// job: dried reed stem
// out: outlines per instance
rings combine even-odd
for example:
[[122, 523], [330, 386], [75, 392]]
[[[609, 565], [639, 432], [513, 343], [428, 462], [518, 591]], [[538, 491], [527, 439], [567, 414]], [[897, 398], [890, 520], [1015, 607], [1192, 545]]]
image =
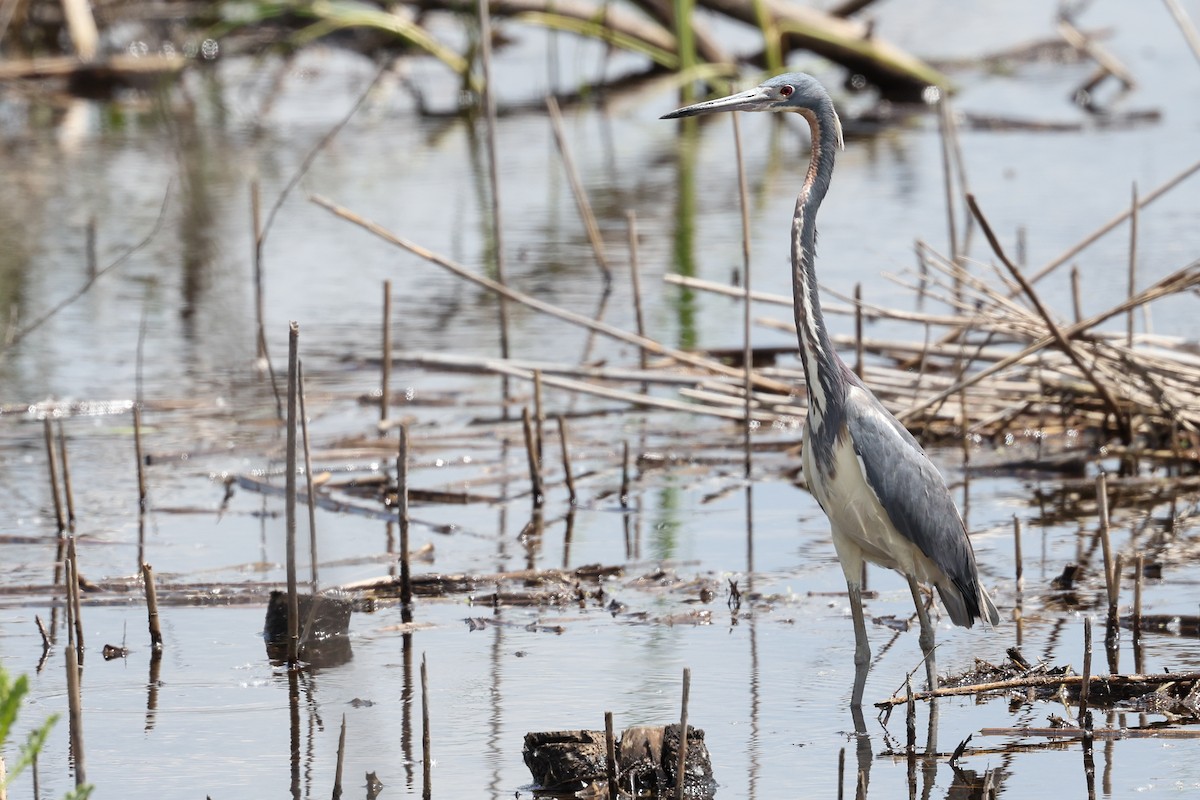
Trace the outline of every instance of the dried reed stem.
[[1114, 607], [1117, 601], [1110, 536], [1109, 512], [1106, 473], [1102, 472], [1096, 476], [1096, 499], [1098, 508], [1099, 528], [1099, 533], [1102, 549], [1107, 597], [1109, 607]]
[[47, 456], [48, 472], [56, 522], [57, 530], [60, 535], [65, 531], [66, 526], [59, 486], [57, 456], [53, 440], [53, 430], [50, 418], [47, 416], [43, 418], [44, 437]]
[[544, 503], [544, 492], [540, 462], [537, 451], [537, 446], [529, 406], [523, 406], [522, 411], [522, 422], [531, 486], [532, 504], [535, 509], [541, 508]]
[[289, 666], [294, 669], [298, 664], [299, 631], [296, 558], [297, 438], [298, 354], [299, 324], [293, 320], [289, 326], [288, 383], [287, 393], [285, 505], [286, 509], [286, 559], [288, 614], [288, 643], [287, 654]]
[[67, 601], [70, 605], [73, 640], [79, 665], [83, 665], [85, 647], [81, 616], [80, 580], [79, 576], [75, 536], [70, 536], [67, 541], [67, 556], [69, 564], [68, 571]]
[[577, 501], [577, 497], [572, 468], [570, 455], [568, 434], [565, 420], [563, 416], [559, 415], [557, 421], [561, 449], [565, 483], [568, 491], [570, 504], [574, 506]]
[[346, 715], [343, 713], [341, 722], [337, 752], [334, 783], [332, 793], [333, 800], [337, 800], [341, 797], [343, 792], [342, 787], [343, 771], [346, 739]]
[[1084, 617], [1084, 644], [1083, 667], [1079, 697], [1079, 709], [1078, 718], [1080, 727], [1084, 730], [1085, 739], [1089, 738], [1092, 726], [1088, 709], [1088, 702], [1090, 690], [1092, 659], [1092, 626], [1090, 617]]
[[607, 797], [611, 800], [618, 800], [619, 796], [614, 725], [613, 713], [607, 710], [604, 715], [605, 725], [605, 741]]
[[629, 508], [630, 474], [630, 450], [628, 440], [622, 442], [622, 468], [621, 483], [619, 497], [622, 508]]
[[[397, 474], [397, 493], [398, 523], [400, 538], [400, 572], [402, 615], [411, 614], [412, 588], [410, 565], [409, 541], [410, 527], [408, 471], [409, 453], [409, 433], [407, 425], [401, 425], [399, 436], [399, 451], [396, 462]], [[406, 617], [405, 622], [410, 621]]]
[[67, 527], [73, 533], [76, 526], [76, 520], [73, 497], [69, 458], [63, 424], [59, 419], [57, 428], [63, 492], [67, 521]]
[[84, 752], [80, 675], [80, 666], [75, 649], [69, 644], [65, 649], [66, 679], [69, 709], [69, 740], [75, 776], [75, 786], [80, 787], [86, 784], [86, 770]]
[[391, 319], [392, 315], [392, 300], [391, 281], [386, 279], [383, 283], [383, 307], [382, 330], [381, 365], [380, 416], [381, 423], [387, 423], [390, 407], [390, 378], [392, 355]]
[[145, 463], [141, 438], [141, 416], [140, 407], [136, 402], [132, 408], [133, 430], [135, 450], [137, 484], [138, 488], [138, 506], [140, 515], [147, 511], [147, 486], [145, 474]]
[[540, 369], [534, 371], [533, 384], [534, 393], [533, 430], [540, 475], [540, 466], [544, 461], [544, 452], [543, 447], [545, 416], [543, 402], [542, 383], [542, 374]]
[[691, 675], [690, 668], [685, 667], [683, 671], [681, 704], [678, 760], [677, 764], [675, 794], [675, 800], [684, 800], [686, 785], [686, 768], [688, 729], [688, 713]]
[[838, 756], [837, 779], [838, 791], [837, 800], [844, 800], [844, 782], [845, 760], [845, 747], [841, 747]]
[[1015, 571], [1015, 585], [1017, 600], [1017, 604], [1020, 605], [1023, 594], [1023, 589], [1024, 585], [1023, 576], [1022, 537], [1022, 529], [1020, 519], [1014, 514], [1013, 519], [1014, 547]]
[[906, 751], [910, 757], [914, 756], [916, 752], [916, 706], [912, 691], [911, 676], [906, 676], [905, 689], [908, 700], [906, 704]]
[[1132, 618], [1132, 633], [1135, 664], [1135, 672], [1142, 673], [1144, 669], [1143, 658], [1144, 654], [1141, 641], [1142, 625], [1142, 603], [1145, 561], [1143, 554], [1139, 553], [1136, 557], [1135, 562], [1134, 600]]
[[141, 567], [147, 606], [148, 626], [152, 649], [157, 652], [163, 649], [163, 641], [158, 610], [157, 596], [152, 566], [148, 563], [142, 562]]

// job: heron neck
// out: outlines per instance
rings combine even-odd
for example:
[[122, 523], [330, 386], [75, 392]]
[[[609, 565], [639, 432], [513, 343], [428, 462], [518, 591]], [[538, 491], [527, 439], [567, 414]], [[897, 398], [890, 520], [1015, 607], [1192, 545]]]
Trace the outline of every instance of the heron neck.
[[804, 184], [798, 196], [792, 229], [792, 251], [794, 310], [809, 403], [809, 425], [820, 428], [826, 415], [841, 407], [846, 391], [846, 383], [842, 372], [845, 368], [834, 350], [825, 325], [821, 308], [815, 270], [816, 234], [816, 215], [829, 187], [839, 135], [832, 124], [823, 124], [813, 112], [805, 110], [803, 114], [809, 122], [812, 135], [812, 153]]

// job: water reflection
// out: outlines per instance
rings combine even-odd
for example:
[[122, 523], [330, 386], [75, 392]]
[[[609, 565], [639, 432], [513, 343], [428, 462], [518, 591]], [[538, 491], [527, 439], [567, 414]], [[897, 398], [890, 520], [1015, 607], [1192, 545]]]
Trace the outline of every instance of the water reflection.
[[[693, 277], [697, 274], [694, 248], [695, 244], [695, 223], [697, 211], [697, 189], [696, 174], [700, 138], [698, 120], [688, 117], [679, 128], [676, 167], [677, 171], [676, 180], [674, 231], [671, 259], [674, 271], [681, 276]], [[687, 287], [677, 287], [673, 305], [679, 327], [676, 346], [684, 350], [690, 350], [698, 344], [698, 333], [696, 327], [696, 299], [694, 291]]]

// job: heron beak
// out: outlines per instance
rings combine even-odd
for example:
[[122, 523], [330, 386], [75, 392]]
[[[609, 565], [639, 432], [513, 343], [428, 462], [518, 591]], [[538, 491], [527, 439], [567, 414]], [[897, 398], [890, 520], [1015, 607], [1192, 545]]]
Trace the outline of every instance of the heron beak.
[[756, 88], [717, 99], [701, 102], [678, 109], [662, 116], [661, 119], [671, 119], [702, 115], [719, 112], [732, 111], [762, 111], [767, 110], [772, 106], [776, 99], [769, 94], [767, 90], [761, 87]]

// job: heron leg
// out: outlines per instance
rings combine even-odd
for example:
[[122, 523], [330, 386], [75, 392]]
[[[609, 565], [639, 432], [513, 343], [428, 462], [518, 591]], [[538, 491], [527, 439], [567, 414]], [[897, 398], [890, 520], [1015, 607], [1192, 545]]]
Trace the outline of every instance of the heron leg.
[[852, 695], [851, 708], [857, 708], [861, 706], [865, 686], [865, 682], [870, 665], [871, 653], [866, 631], [864, 613], [862, 602], [862, 590], [860, 584], [848, 580], [847, 584], [856, 643], [854, 659], [855, 667], [855, 680]]
[[924, 657], [927, 675], [929, 691], [935, 691], [938, 687], [938, 679], [935, 658], [935, 632], [931, 622], [916, 579], [911, 576], [907, 576], [908, 581], [918, 616], [920, 627], [920, 634], [919, 641]]

